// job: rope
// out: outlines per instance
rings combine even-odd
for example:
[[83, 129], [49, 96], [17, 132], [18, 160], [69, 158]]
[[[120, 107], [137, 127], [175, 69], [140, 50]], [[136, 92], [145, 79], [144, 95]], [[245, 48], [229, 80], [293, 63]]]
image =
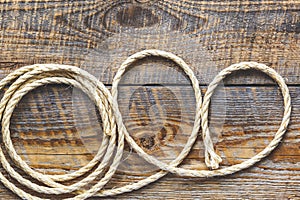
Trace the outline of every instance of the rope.
[[[208, 177], [228, 175], [249, 167], [268, 155], [278, 145], [287, 129], [291, 112], [291, 101], [288, 88], [283, 79], [276, 71], [263, 64], [252, 62], [244, 62], [232, 65], [219, 73], [209, 85], [202, 104], [202, 97], [198, 81], [193, 72], [185, 62], [174, 54], [158, 50], [144, 50], [129, 57], [120, 67], [113, 80], [112, 93], [100, 82], [96, 78], [85, 71], [73, 66], [50, 64], [41, 64], [26, 66], [16, 70], [0, 81], [0, 90], [9, 85], [0, 102], [0, 113], [3, 141], [6, 151], [15, 165], [30, 177], [41, 183], [34, 182], [23, 176], [12, 167], [4, 154], [4, 149], [0, 148], [0, 160], [3, 167], [8, 174], [20, 184], [40, 194], [72, 194], [72, 199], [85, 199], [92, 196], [100, 197], [120, 194], [136, 190], [154, 182], [170, 172], [180, 176], [195, 177]], [[17, 154], [10, 137], [10, 122], [11, 116], [16, 106], [23, 97], [32, 90], [43, 85], [60, 83], [67, 84], [82, 90], [93, 101], [100, 113], [103, 123], [104, 136], [98, 152], [90, 162], [76, 171], [68, 174], [60, 175], [49, 175], [41, 173], [33, 169]], [[184, 71], [191, 81], [196, 101], [196, 109], [193, 130], [181, 152], [171, 163], [165, 163], [146, 153], [133, 139], [128, 132], [123, 122], [118, 106], [118, 84], [129, 66], [133, 63], [148, 56], [159, 56], [173, 61]], [[208, 113], [211, 97], [218, 84], [228, 75], [235, 71], [249, 69], [255, 69], [263, 72], [275, 80], [281, 90], [284, 102], [284, 112], [281, 124], [273, 139], [264, 150], [253, 157], [239, 164], [219, 169], [219, 164], [223, 160], [215, 152], [211, 138], [208, 123]], [[121, 160], [124, 146], [124, 138], [131, 147], [145, 160], [161, 169], [159, 172], [137, 182], [117, 188], [109, 189], [102, 189], [114, 174]], [[202, 129], [202, 136], [205, 148], [205, 163], [210, 170], [197, 170], [183, 169], [178, 166], [190, 152], [198, 136], [200, 125]], [[27, 192], [15, 185], [0, 172], [0, 181], [8, 188], [23, 199], [42, 199]], [[61, 182], [73, 180], [72, 184], [66, 185]], [[91, 185], [97, 179], [96, 183], [87, 190], [86, 186]], [[82, 176], [85, 176], [78, 181], [74, 180]]]

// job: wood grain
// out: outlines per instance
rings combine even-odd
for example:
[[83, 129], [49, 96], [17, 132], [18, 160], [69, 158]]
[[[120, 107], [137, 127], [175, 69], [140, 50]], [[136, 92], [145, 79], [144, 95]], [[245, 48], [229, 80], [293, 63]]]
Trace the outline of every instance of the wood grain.
[[[271, 155], [251, 168], [230, 176], [206, 179], [198, 179], [168, 175], [157, 182], [137, 191], [112, 198], [125, 199], [193, 199], [300, 199], [300, 103], [299, 99], [300, 71], [300, 0], [229, 1], [147, 0], [111, 0], [105, 1], [97, 0], [73, 1], [39, 0], [14, 1], [0, 0], [0, 46], [1, 50], [0, 63], [0, 79], [18, 67], [36, 63], [57, 63], [75, 65], [87, 70], [110, 87], [113, 77], [121, 63], [130, 55], [143, 49], [155, 48], [169, 51], [183, 58], [191, 67], [199, 80], [203, 94], [207, 85], [220, 70], [234, 63], [245, 61], [255, 61], [264, 63], [278, 71], [288, 83], [292, 98], [292, 119], [287, 133], [282, 143]], [[12, 140], [17, 151], [30, 166], [42, 172], [52, 174], [63, 174], [75, 170], [88, 163], [95, 154], [102, 138], [101, 119], [94, 106], [83, 93], [66, 85], [49, 85], [35, 90], [24, 97], [14, 112], [11, 123]], [[135, 63], [122, 79], [120, 89], [119, 101], [125, 124], [137, 143], [148, 153], [168, 163], [179, 154], [192, 128], [195, 110], [195, 100], [189, 81], [176, 64], [162, 58], [150, 57]], [[242, 162], [262, 150], [271, 140], [280, 123], [283, 107], [280, 92], [271, 79], [256, 71], [236, 72], [227, 78], [214, 96], [210, 112], [210, 124], [216, 149], [223, 159], [222, 167]], [[148, 164], [126, 145], [123, 161], [116, 174], [106, 188], [121, 186], [141, 179], [158, 171], [156, 167]], [[184, 161], [181, 167], [193, 169], [205, 169], [201, 136], [192, 151]], [[0, 184], [0, 199], [16, 199], [15, 195]], [[64, 196], [55, 196], [58, 200]]]
[[[224, 3], [197, 1], [183, 1], [179, 4], [174, 1], [156, 1], [152, 3], [124, 3], [128, 1], [111, 1], [72, 1], [68, 2], [44, 1], [13, 2], [0, 4], [0, 8], [3, 14], [0, 19], [1, 23], [1, 42], [2, 56], [1, 62], [10, 63], [18, 67], [25, 64], [54, 62], [81, 66], [97, 73], [102, 81], [110, 84], [113, 75], [122, 61], [129, 55], [146, 48], [156, 48], [170, 51], [184, 58], [191, 66], [203, 84], [208, 84], [216, 72], [233, 63], [250, 60], [264, 63], [274, 68], [287, 79], [288, 83], [299, 84], [299, 60], [299, 11], [300, 3], [296, 1], [266, 1], [262, 3], [250, 1], [243, 3], [235, 1]], [[260, 79], [252, 77], [245, 80], [250, 83], [260, 83]], [[149, 77], [148, 72], [141, 73], [140, 78], [135, 81]], [[242, 77], [230, 82], [238, 84], [246, 77]], [[159, 82], [170, 81], [162, 78]], [[11, 70], [5, 68], [5, 73]], [[172, 83], [181, 83], [177, 80]]]
[[[22, 101], [14, 113], [11, 126], [13, 142], [17, 150], [30, 165], [40, 171], [47, 173], [62, 174], [77, 169], [87, 163], [95, 153], [101, 141], [101, 128], [98, 117], [91, 102], [81, 93], [66, 86], [49, 86], [38, 89], [27, 95]], [[264, 148], [272, 138], [280, 123], [283, 108], [280, 92], [277, 87], [269, 86], [226, 86], [218, 90], [212, 102], [211, 126], [213, 131], [215, 147], [223, 158], [223, 167], [239, 163], [253, 156]], [[195, 102], [191, 86], [134, 86], [121, 86], [120, 91], [121, 100], [120, 106], [126, 125], [138, 143], [149, 153], [166, 162], [170, 161], [179, 154], [189, 134], [192, 127]], [[272, 193], [266, 197], [271, 198], [276, 194], [276, 188], [284, 188], [281, 192], [282, 197], [291, 196], [297, 197], [300, 179], [299, 168], [300, 153], [299, 144], [299, 114], [298, 87], [290, 87], [293, 104], [293, 115], [291, 125], [283, 142], [272, 155], [254, 167], [232, 176], [217, 179], [205, 180], [205, 184], [197, 184], [197, 180], [172, 176], [136, 193], [121, 195], [120, 198], [137, 197], [141, 194], [156, 195], [158, 188], [165, 187], [158, 193], [163, 197], [174, 197], [179, 194], [168, 194], [174, 190], [174, 183], [177, 190], [182, 191], [181, 187], [188, 184], [196, 197], [206, 197], [205, 190], [210, 187], [218, 193], [225, 189], [221, 185], [224, 181], [231, 186], [234, 191], [235, 186], [245, 191], [254, 186], [268, 188]], [[120, 166], [118, 172], [110, 186], [124, 185], [154, 173], [158, 169], [148, 164], [126, 147], [123, 161]], [[203, 153], [203, 145], [200, 137], [187, 159], [183, 162], [183, 167], [193, 169], [205, 169]], [[224, 194], [223, 198], [232, 197], [239, 198], [241, 193]], [[258, 198], [262, 191], [258, 189], [253, 191], [253, 198]], [[157, 98], [161, 93], [167, 94], [169, 98]], [[45, 109], [40, 112], [34, 112], [39, 107]], [[42, 95], [42, 99], [37, 99], [36, 94]], [[64, 108], [63, 111], [57, 112], [57, 108]], [[155, 109], [155, 105], [160, 106], [162, 109]], [[173, 107], [173, 112], [169, 112], [169, 107]], [[245, 181], [245, 186], [239, 185]], [[165, 131], [166, 137], [162, 136]], [[269, 189], [270, 183], [273, 188]]]

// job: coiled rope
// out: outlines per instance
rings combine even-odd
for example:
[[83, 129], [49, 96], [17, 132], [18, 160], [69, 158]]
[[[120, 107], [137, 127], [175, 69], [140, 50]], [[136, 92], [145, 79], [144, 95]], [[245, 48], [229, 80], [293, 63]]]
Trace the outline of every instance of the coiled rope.
[[[133, 191], [143, 187], [157, 180], [170, 172], [180, 176], [197, 177], [207, 177], [228, 175], [252, 166], [266, 156], [278, 145], [287, 129], [291, 112], [291, 101], [288, 88], [283, 79], [276, 71], [263, 64], [252, 62], [244, 62], [232, 65], [219, 73], [209, 85], [202, 104], [202, 97], [198, 81], [193, 72], [182, 59], [171, 53], [159, 50], [144, 50], [131, 56], [122, 64], [113, 80], [112, 93], [100, 82], [93, 76], [87, 72], [74, 66], [51, 64], [39, 64], [23, 67], [13, 72], [0, 81], [0, 90], [9, 85], [0, 102], [0, 112], [3, 142], [10, 159], [25, 173], [42, 184], [40, 185], [24, 177], [12, 167], [0, 147], [0, 158], [2, 166], [8, 174], [22, 185], [41, 194], [73, 194], [72, 199], [85, 199], [92, 196], [110, 196]], [[46, 84], [58, 84], [60, 83], [67, 84], [80, 89], [87, 94], [97, 107], [100, 113], [103, 123], [104, 136], [98, 152], [90, 162], [76, 171], [68, 174], [60, 175], [49, 175], [41, 173], [33, 169], [17, 154], [10, 137], [10, 120], [15, 107], [25, 94], [36, 88]], [[184, 71], [191, 81], [196, 100], [196, 109], [193, 129], [181, 153], [171, 163], [165, 163], [146, 153], [135, 142], [128, 132], [124, 124], [118, 106], [118, 85], [127, 68], [133, 63], [148, 56], [159, 56], [173, 61]], [[275, 80], [281, 90], [284, 102], [284, 112], [281, 124], [272, 141], [259, 153], [253, 157], [239, 164], [219, 169], [219, 164], [222, 160], [220, 156], [215, 153], [208, 125], [208, 111], [211, 97], [218, 84], [228, 75], [235, 71], [249, 69], [255, 69], [263, 72]], [[121, 161], [124, 145], [124, 138], [131, 147], [143, 158], [150, 163], [159, 167], [161, 171], [135, 183], [112, 189], [102, 189], [112, 177]], [[190, 152], [197, 137], [201, 125], [205, 149], [205, 163], [210, 170], [197, 170], [183, 169], [178, 166]], [[8, 188], [23, 199], [42, 199], [21, 189], [11, 182], [0, 171], [0, 181]], [[84, 175], [86, 176], [79, 181], [75, 181], [70, 185], [65, 185], [61, 182], [73, 180]], [[88, 189], [84, 186], [90, 185], [97, 178], [97, 182]], [[103, 177], [98, 181], [99, 176]]]

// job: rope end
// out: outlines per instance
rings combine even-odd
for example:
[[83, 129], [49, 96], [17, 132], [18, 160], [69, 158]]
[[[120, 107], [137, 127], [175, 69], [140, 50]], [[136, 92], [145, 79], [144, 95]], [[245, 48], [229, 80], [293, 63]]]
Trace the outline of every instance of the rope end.
[[219, 163], [223, 162], [222, 161], [221, 157], [218, 155], [214, 153], [213, 154], [209, 154], [209, 155], [205, 160], [205, 164], [206, 162], [207, 167], [213, 170], [218, 169], [219, 167]]

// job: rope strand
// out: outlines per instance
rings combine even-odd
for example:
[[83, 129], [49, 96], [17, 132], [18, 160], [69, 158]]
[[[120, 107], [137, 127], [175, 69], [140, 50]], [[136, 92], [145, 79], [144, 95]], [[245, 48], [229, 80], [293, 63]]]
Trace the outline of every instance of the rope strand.
[[[2, 136], [5, 149], [12, 161], [25, 173], [42, 184], [40, 185], [24, 177], [12, 167], [6, 158], [2, 148], [0, 148], [0, 162], [7, 173], [21, 184], [32, 190], [41, 194], [74, 194], [70, 199], [85, 199], [92, 196], [100, 197], [120, 194], [136, 190], [154, 182], [170, 172], [180, 176], [195, 177], [208, 177], [228, 175], [249, 167], [268, 155], [278, 145], [287, 129], [290, 120], [291, 110], [291, 100], [288, 88], [283, 79], [276, 71], [263, 64], [252, 62], [244, 62], [232, 65], [220, 72], [209, 85], [202, 104], [202, 97], [198, 81], [190, 67], [179, 57], [171, 53], [159, 50], [144, 50], [129, 57], [120, 67], [113, 80], [112, 93], [100, 82], [96, 78], [85, 71], [73, 66], [52, 64], [46, 64], [26, 66], [16, 70], [0, 81], [0, 90], [9, 85], [0, 102], [0, 115], [2, 127]], [[104, 134], [102, 142], [98, 151], [94, 158], [86, 165], [74, 172], [62, 175], [49, 175], [43, 174], [31, 168], [17, 153], [11, 140], [10, 131], [10, 119], [15, 108], [24, 95], [36, 88], [48, 84], [58, 84], [60, 83], [67, 84], [80, 89], [93, 101], [100, 113], [103, 123], [103, 130]], [[138, 60], [149, 56], [159, 56], [170, 60], [176, 63], [190, 79], [195, 94], [196, 106], [195, 118], [192, 131], [183, 149], [177, 157], [171, 163], [165, 163], [148, 154], [136, 143], [127, 130], [118, 107], [118, 84], [129, 66]], [[222, 161], [221, 157], [215, 152], [208, 124], [208, 116], [210, 100], [219, 83], [228, 75], [235, 71], [248, 69], [260, 70], [269, 76], [279, 85], [284, 101], [284, 112], [281, 124], [272, 141], [259, 153], [253, 157], [239, 164], [219, 169], [219, 165]], [[121, 161], [124, 147], [124, 139], [146, 161], [158, 167], [161, 171], [135, 183], [112, 189], [102, 189], [112, 177]], [[205, 163], [210, 170], [191, 170], [178, 167], [190, 152], [197, 138], [200, 125], [205, 149]], [[0, 181], [8, 188], [23, 199], [42, 199], [23, 190], [11, 182], [0, 171]], [[81, 181], [75, 181], [70, 185], [65, 185], [61, 182], [73, 180], [87, 174]], [[101, 179], [88, 189], [84, 189], [100, 176], [102, 175]]]

